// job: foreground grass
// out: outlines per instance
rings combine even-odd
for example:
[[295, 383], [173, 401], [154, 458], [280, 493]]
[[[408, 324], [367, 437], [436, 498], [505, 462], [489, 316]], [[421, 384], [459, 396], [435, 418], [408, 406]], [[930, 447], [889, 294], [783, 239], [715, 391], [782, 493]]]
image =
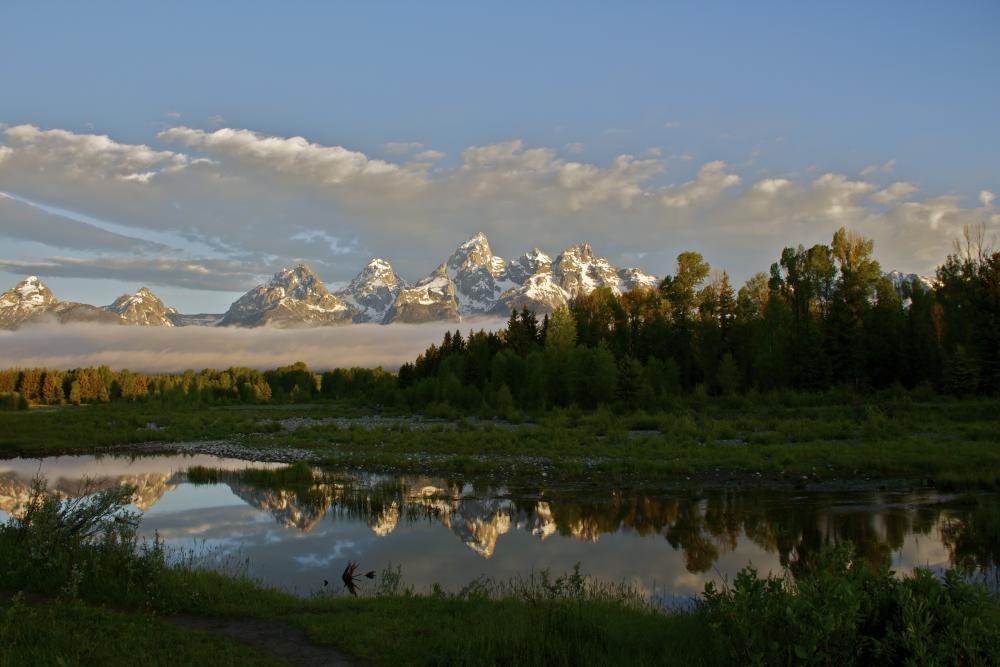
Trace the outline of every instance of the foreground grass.
[[606, 409], [588, 413], [572, 409], [545, 412], [525, 424], [455, 419], [436, 424], [391, 423], [387, 425], [316, 423], [285, 431], [276, 421], [288, 417], [315, 419], [360, 416], [366, 411], [340, 404], [267, 407], [168, 407], [150, 404], [120, 404], [0, 413], [0, 456], [93, 452], [119, 445], [223, 439], [262, 449], [293, 447], [314, 450], [323, 462], [426, 472], [473, 474], [536, 475], [540, 469], [562, 478], [674, 480], [690, 476], [722, 477], [759, 474], [772, 478], [823, 480], [903, 477], [925, 479], [947, 488], [1000, 488], [1000, 401], [989, 399], [958, 401], [901, 394], [872, 396], [865, 402], [849, 401], [835, 395], [721, 399], [683, 398], [665, 413], [616, 415]]
[[81, 603], [57, 602], [25, 602], [21, 597], [0, 599], [0, 667], [13, 667], [63, 665], [84, 665], [131, 666], [137, 664], [170, 667], [188, 664], [209, 664], [221, 667], [231, 666], [274, 667], [283, 663], [260, 655], [237, 642], [198, 632], [180, 629], [146, 614], [89, 607]]
[[867, 567], [847, 547], [826, 554], [799, 577], [760, 577], [749, 567], [724, 589], [707, 588], [702, 599], [688, 609], [668, 612], [653, 608], [640, 592], [628, 586], [597, 583], [576, 572], [553, 578], [544, 573], [505, 581], [478, 580], [460, 591], [416, 594], [402, 584], [399, 570], [383, 572], [369, 596], [298, 598], [246, 579], [171, 563], [161, 545], [137, 543], [137, 516], [124, 511], [133, 489], [111, 489], [99, 492], [88, 502], [61, 501], [44, 495], [37, 484], [24, 514], [0, 528], [0, 591], [26, 591], [34, 602], [27, 605], [22, 597], [0, 598], [0, 664], [274, 664], [227, 640], [166, 626], [159, 618], [180, 612], [204, 616], [252, 617], [301, 626], [313, 643], [331, 645], [380, 665], [720, 665], [737, 664], [870, 665], [993, 665], [1000, 661], [1000, 609], [983, 587], [966, 583], [953, 571], [941, 579], [924, 570], [899, 580], [885, 566]]

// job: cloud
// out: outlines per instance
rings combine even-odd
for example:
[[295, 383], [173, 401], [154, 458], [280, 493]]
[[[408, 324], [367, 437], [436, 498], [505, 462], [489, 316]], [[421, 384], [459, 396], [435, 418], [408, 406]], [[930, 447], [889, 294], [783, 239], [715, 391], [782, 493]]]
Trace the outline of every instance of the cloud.
[[[622, 154], [599, 162], [570, 157], [572, 145], [556, 149], [513, 140], [468, 146], [453, 165], [437, 164], [438, 155], [411, 146], [400, 161], [378, 159], [344, 146], [324, 145], [304, 138], [267, 135], [246, 129], [172, 127], [157, 135], [164, 148], [122, 143], [105, 136], [25, 126], [3, 129], [0, 138], [0, 179], [5, 191], [49, 207], [79, 212], [83, 223], [94, 222], [95, 228], [76, 227], [66, 240], [53, 221], [32, 230], [21, 220], [6, 233], [52, 247], [44, 258], [0, 257], [9, 271], [52, 269], [60, 275], [95, 278], [102, 268], [123, 280], [236, 291], [280, 267], [304, 259], [328, 282], [349, 281], [372, 256], [386, 257], [404, 278], [412, 281], [426, 275], [475, 230], [485, 230], [495, 251], [510, 258], [536, 244], [551, 254], [584, 239], [616, 263], [630, 263], [642, 254], [641, 268], [656, 274], [669, 273], [679, 250], [696, 249], [736, 278], [767, 266], [783, 244], [825, 242], [843, 224], [876, 239], [876, 253], [894, 268], [927, 272], [948, 253], [959, 221], [998, 223], [991, 196], [980, 195], [981, 208], [963, 208], [959, 198], [922, 197], [913, 182], [879, 183], [872, 179], [806, 169], [810, 177], [790, 174], [751, 177], [743, 167], [712, 160], [681, 179], [664, 175], [665, 164], [684, 171], [691, 155]], [[118, 249], [132, 238], [161, 242], [164, 248]], [[878, 175], [892, 170], [891, 161], [878, 166]]]
[[887, 204], [905, 199], [919, 190], [916, 186], [907, 182], [897, 182], [875, 193], [871, 196], [872, 200], [881, 204]]
[[446, 154], [437, 150], [430, 149], [419, 152], [415, 156], [416, 160], [429, 161], [437, 161], [446, 157]]
[[417, 142], [388, 142], [383, 144], [383, 149], [388, 153], [394, 155], [406, 155], [421, 150], [424, 146], [424, 144]]
[[682, 208], [710, 202], [715, 199], [724, 191], [740, 184], [741, 178], [734, 174], [726, 173], [727, 164], [722, 161], [713, 161], [702, 166], [695, 179], [679, 186], [672, 186], [667, 188], [662, 195], [662, 201], [665, 206], [672, 208]]
[[[159, 132], [158, 137], [164, 141], [182, 144], [191, 148], [206, 151], [219, 158], [266, 168], [323, 185], [340, 185], [354, 182], [366, 177], [379, 178], [393, 178], [404, 175], [419, 176], [416, 172], [407, 172], [398, 165], [380, 160], [367, 158], [366, 154], [339, 146], [325, 146], [309, 142], [303, 137], [287, 138], [263, 135], [252, 131], [225, 128], [210, 132], [184, 127], [176, 127]], [[401, 179], [394, 184], [402, 185]]]
[[860, 175], [864, 177], [880, 174], [893, 174], [896, 164], [896, 159], [891, 159], [881, 165], [870, 165], [864, 168], [860, 171]]
[[979, 201], [981, 202], [982, 206], [987, 208], [992, 207], [992, 202], [996, 199], [996, 195], [992, 192], [988, 190], [982, 190], [979, 194]]
[[876, 189], [875, 185], [861, 181], [852, 181], [842, 174], [827, 173], [816, 179], [812, 184], [813, 192], [822, 210], [836, 217], [858, 206], [864, 196]]
[[754, 184], [751, 189], [755, 193], [768, 197], [774, 196], [786, 191], [792, 187], [792, 182], [787, 179], [781, 178], [768, 178], [760, 181]]
[[108, 231], [96, 226], [50, 213], [39, 208], [0, 193], [0, 237], [34, 242], [60, 248], [84, 251], [96, 251], [125, 253], [142, 251], [147, 252], [162, 252], [170, 250], [164, 245]]
[[[286, 330], [266, 328], [250, 329], [204, 327], [148, 327], [138, 331], [135, 327], [85, 324], [29, 326], [12, 332], [0, 332], [0, 367], [45, 367], [62, 369], [102, 365], [148, 372], [176, 372], [191, 368], [223, 368], [238, 366], [268, 369], [302, 360], [315, 370], [360, 366], [395, 369], [404, 362], [411, 361], [432, 343], [439, 343], [445, 332], [455, 327], [454, 322], [417, 325], [392, 325], [363, 324], [307, 329]], [[462, 324], [468, 328], [498, 329], [504, 321], [492, 319]]]
[[0, 270], [16, 274], [62, 277], [118, 280], [133, 284], [167, 285], [201, 290], [222, 291], [246, 291], [260, 282], [262, 265], [256, 262], [242, 262], [234, 260], [205, 258], [197, 259], [179, 259], [167, 257], [148, 257], [136, 259], [124, 256], [74, 257], [53, 256], [38, 260], [24, 259], [0, 259]]
[[71, 177], [82, 178], [113, 178], [146, 182], [155, 174], [180, 170], [187, 166], [190, 161], [186, 155], [168, 151], [158, 151], [142, 144], [124, 144], [116, 142], [105, 135], [79, 134], [59, 129], [42, 130], [32, 125], [20, 125], [6, 128], [3, 133], [6, 145], [4, 154], [8, 158], [20, 158], [18, 169], [56, 170]]
[[662, 163], [654, 160], [637, 160], [629, 155], [621, 155], [615, 158], [609, 167], [603, 169], [594, 165], [557, 158], [553, 150], [546, 148], [526, 148], [520, 139], [469, 148], [461, 154], [464, 162], [459, 181], [467, 193], [477, 199], [518, 196], [524, 201], [537, 200], [547, 211], [578, 211], [595, 205], [611, 202], [623, 208], [629, 207], [642, 191], [642, 184], [663, 169]]
[[583, 153], [585, 149], [585, 145], [580, 142], [573, 142], [565, 145], [564, 150], [569, 154], [574, 155], [578, 155]]

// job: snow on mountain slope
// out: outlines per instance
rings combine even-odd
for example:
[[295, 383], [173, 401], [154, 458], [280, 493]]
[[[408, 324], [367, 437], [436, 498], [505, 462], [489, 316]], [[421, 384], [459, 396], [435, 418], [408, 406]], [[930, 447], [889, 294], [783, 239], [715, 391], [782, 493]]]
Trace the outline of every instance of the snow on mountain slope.
[[507, 263], [501, 258], [493, 255], [486, 235], [481, 231], [458, 247], [445, 263], [445, 273], [454, 284], [459, 311], [462, 316], [468, 316], [488, 313], [493, 310], [501, 293], [515, 285], [507, 278]]
[[[148, 326], [323, 326], [331, 324], [451, 321], [484, 315], [507, 315], [512, 308], [528, 308], [542, 314], [566, 305], [572, 298], [605, 286], [618, 294], [640, 287], [656, 287], [660, 279], [635, 268], [616, 268], [605, 258], [595, 256], [588, 242], [569, 247], [554, 259], [537, 247], [509, 262], [494, 254], [485, 233], [479, 232], [464, 242], [431, 274], [411, 286], [401, 279], [385, 259], [372, 259], [345, 288], [333, 294], [306, 264], [280, 270], [267, 283], [257, 286], [235, 301], [224, 315], [184, 315], [168, 307], [147, 288], [120, 297], [112, 304], [101, 309], [83, 304], [58, 302], [49, 290], [34, 276], [0, 296], [0, 328], [15, 328], [27, 320], [37, 321], [51, 315], [58, 321], [95, 321]], [[900, 274], [898, 285], [907, 278]]]
[[443, 263], [434, 273], [418, 282], [414, 286], [401, 289], [386, 317], [386, 322], [418, 323], [436, 321], [457, 321], [461, 319], [454, 282], [448, 277], [446, 267]]
[[175, 326], [172, 316], [177, 315], [177, 311], [173, 308], [167, 306], [145, 286], [133, 294], [124, 294], [103, 309], [117, 314], [128, 324], [142, 326]]
[[307, 265], [303, 264], [293, 268], [287, 268], [280, 271], [267, 283], [256, 287], [234, 302], [221, 321], [219, 326], [233, 326], [252, 327], [268, 325], [280, 327], [319, 326], [345, 323], [351, 321], [351, 310], [344, 301], [330, 293], [315, 273]]
[[400, 291], [408, 286], [400, 279], [387, 261], [377, 258], [371, 260], [346, 288], [334, 294], [346, 303], [353, 312], [353, 322], [367, 322], [382, 323], [395, 301]]

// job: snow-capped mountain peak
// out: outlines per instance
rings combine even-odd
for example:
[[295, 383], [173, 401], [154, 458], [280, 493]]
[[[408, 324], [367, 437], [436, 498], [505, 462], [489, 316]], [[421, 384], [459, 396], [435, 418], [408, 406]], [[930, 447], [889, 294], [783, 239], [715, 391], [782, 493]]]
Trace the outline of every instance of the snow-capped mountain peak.
[[379, 258], [373, 258], [351, 282], [346, 288], [335, 294], [353, 310], [353, 322], [371, 322], [382, 323], [399, 293], [406, 285], [394, 271], [388, 262]]
[[925, 290], [929, 291], [933, 290], [936, 280], [914, 273], [907, 274], [897, 270], [893, 270], [885, 274], [892, 282], [898, 292], [902, 293], [904, 286], [910, 285], [915, 281], [919, 283]]
[[419, 281], [414, 286], [401, 289], [386, 317], [387, 322], [419, 323], [423, 322], [447, 320], [457, 321], [461, 319], [456, 293], [455, 284], [448, 275], [446, 264], [442, 264], [434, 273]]
[[165, 305], [147, 287], [118, 298], [113, 304], [100, 308], [77, 303], [58, 301], [37, 277], [29, 277], [0, 296], [0, 328], [15, 328], [29, 320], [55, 319], [60, 322], [102, 322], [139, 325], [186, 326], [319, 326], [352, 322], [386, 323], [399, 322], [459, 321], [464, 317], [509, 314], [511, 308], [527, 308], [541, 314], [566, 305], [571, 299], [604, 286], [619, 294], [640, 287], [655, 287], [659, 279], [636, 268], [616, 268], [604, 257], [596, 256], [590, 243], [580, 243], [567, 248], [555, 258], [536, 247], [508, 262], [494, 254], [486, 234], [479, 232], [462, 243], [429, 275], [410, 287], [397, 275], [388, 261], [380, 258], [371, 259], [346, 287], [332, 294], [318, 276], [305, 264], [283, 269], [235, 301], [224, 315], [183, 315]]
[[523, 284], [529, 278], [544, 268], [551, 267], [552, 263], [552, 258], [537, 247], [515, 259], [510, 261], [508, 265], [508, 279], [513, 283], [517, 285]]
[[618, 270], [602, 257], [595, 257], [589, 243], [581, 243], [565, 249], [556, 259], [553, 265], [553, 272], [556, 280], [571, 299], [581, 293], [588, 293], [600, 287], [607, 287], [617, 293], [621, 293], [621, 280], [618, 275]]
[[463, 316], [489, 313], [494, 308], [500, 295], [514, 285], [507, 277], [507, 263], [501, 257], [494, 256], [485, 233], [479, 232], [457, 248], [443, 266], [446, 275], [453, 282], [459, 311]]
[[14, 287], [0, 295], [0, 328], [14, 328], [27, 319], [40, 313], [57, 304], [58, 300], [54, 296], [49, 288], [43, 284], [37, 276], [29, 276]]
[[449, 276], [453, 279], [459, 272], [473, 270], [477, 268], [484, 268], [495, 278], [501, 277], [506, 268], [506, 262], [493, 254], [487, 237], [482, 231], [478, 233], [457, 247], [446, 263]]
[[53, 303], [57, 301], [48, 287], [44, 285], [37, 276], [29, 276], [18, 284], [12, 289], [0, 296], [0, 307], [5, 307], [13, 305], [19, 305], [23, 307], [37, 307]]
[[249, 291], [232, 305], [221, 321], [219, 325], [258, 326], [269, 324], [280, 327], [339, 324], [350, 320], [351, 314], [349, 307], [344, 301], [329, 292], [320, 278], [304, 263], [292, 268], [285, 268], [275, 274], [268, 282]]
[[143, 287], [133, 294], [123, 294], [110, 305], [105, 307], [105, 310], [118, 314], [127, 324], [146, 326], [175, 326], [172, 316], [178, 314], [175, 309], [167, 306], [154, 294], [147, 287]]

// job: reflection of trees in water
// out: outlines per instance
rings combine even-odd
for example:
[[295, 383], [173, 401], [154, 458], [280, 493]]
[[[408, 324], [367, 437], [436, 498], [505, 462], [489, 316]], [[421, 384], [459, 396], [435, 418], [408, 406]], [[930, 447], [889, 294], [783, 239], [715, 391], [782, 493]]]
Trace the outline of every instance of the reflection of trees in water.
[[[682, 492], [669, 495], [611, 493], [604, 499], [589, 501], [561, 500], [541, 490], [522, 490], [510, 500], [491, 499], [491, 488], [472, 489], [474, 496], [485, 495], [487, 499], [464, 498], [461, 483], [437, 482], [445, 497], [430, 503], [404, 481], [399, 484], [393, 502], [429, 513], [455, 526], [455, 515], [493, 527], [492, 542], [512, 526], [543, 537], [556, 533], [594, 543], [601, 535], [627, 530], [641, 536], [662, 535], [673, 548], [683, 552], [688, 571], [701, 572], [709, 570], [721, 555], [736, 550], [741, 534], [765, 551], [778, 554], [781, 564], [796, 572], [810, 568], [824, 548], [852, 542], [858, 558], [872, 565], [881, 565], [903, 546], [907, 535], [932, 535], [938, 527], [953, 560], [962, 559], [979, 568], [999, 562], [1000, 540], [996, 535], [1000, 521], [992, 520], [984, 509], [978, 522], [968, 520], [969, 513], [936, 505], [905, 506], [898, 503], [899, 498], [877, 494], [812, 494], [807, 497], [792, 497], [773, 492], [734, 491]], [[537, 499], [517, 501], [519, 494]], [[995, 514], [999, 504], [992, 502]]]
[[721, 555], [735, 551], [742, 536], [769, 553], [776, 553], [782, 565], [797, 573], [810, 568], [823, 548], [852, 542], [860, 560], [876, 566], [887, 562], [910, 534], [931, 535], [938, 532], [954, 563], [970, 571], [995, 566], [1000, 560], [1000, 502], [995, 498], [980, 501], [975, 507], [951, 508], [926, 503], [902, 504], [899, 495], [814, 493], [796, 497], [776, 492], [738, 490], [694, 491], [665, 494], [609, 492], [606, 497], [585, 500], [560, 499], [556, 491], [531, 488], [511, 493], [485, 483], [470, 484], [441, 478], [346, 475], [320, 475], [316, 484], [292, 489], [255, 489], [230, 472], [221, 480], [248, 503], [270, 512], [281, 524], [309, 531], [326, 515], [366, 521], [378, 536], [390, 535], [401, 521], [429, 520], [442, 523], [475, 552], [489, 558], [499, 538], [513, 528], [544, 538], [557, 534], [595, 543], [602, 535], [627, 530], [641, 536], [661, 535], [674, 549], [682, 552], [689, 572], [707, 572]]
[[[520, 488], [512, 492], [485, 482], [471, 484], [458, 480], [432, 477], [316, 472], [314, 480], [295, 484], [259, 484], [260, 474], [246, 478], [237, 470], [216, 470], [210, 477], [211, 483], [221, 483], [250, 505], [268, 513], [281, 525], [309, 532], [326, 516], [365, 521], [379, 537], [392, 534], [401, 522], [429, 521], [442, 524], [467, 546], [484, 557], [490, 557], [499, 539], [510, 530], [520, 530], [544, 539], [556, 534], [596, 543], [603, 535], [625, 530], [644, 537], [660, 536], [683, 555], [688, 571], [707, 572], [721, 556], [736, 549], [742, 538], [779, 557], [781, 564], [796, 572], [809, 568], [823, 548], [851, 541], [862, 561], [881, 565], [903, 546], [907, 535], [930, 535], [932, 540], [940, 539], [954, 565], [968, 573], [994, 571], [1000, 563], [1000, 497], [984, 495], [963, 504], [932, 504], [933, 498], [871, 493], [814, 493], [804, 496], [749, 490], [680, 491], [668, 494], [590, 491], [584, 501], [560, 493], [559, 489]], [[88, 481], [59, 475], [49, 484], [53, 492], [65, 497], [125, 483], [137, 486], [136, 504], [145, 511], [157, 503], [164, 494], [188, 479], [185, 473], [115, 475]], [[30, 491], [30, 479], [10, 472], [0, 474], [0, 508], [11, 514]]]
[[949, 551], [955, 566], [970, 574], [980, 571], [984, 572], [992, 570], [997, 574], [996, 570], [1000, 567], [1000, 499], [978, 499], [963, 517], [949, 517], [942, 523], [941, 530], [942, 539]]

